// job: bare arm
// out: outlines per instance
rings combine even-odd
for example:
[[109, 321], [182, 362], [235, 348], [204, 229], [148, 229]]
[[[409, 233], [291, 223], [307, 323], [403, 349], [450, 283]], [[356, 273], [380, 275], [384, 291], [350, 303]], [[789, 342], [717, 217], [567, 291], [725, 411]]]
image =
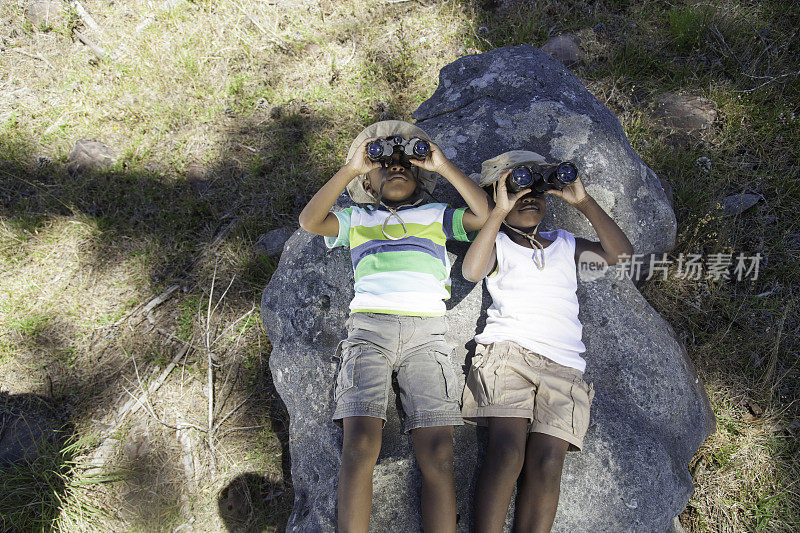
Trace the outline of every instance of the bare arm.
[[492, 203], [487, 194], [454, 164], [446, 158], [439, 147], [431, 141], [431, 155], [423, 161], [411, 160], [412, 164], [427, 170], [439, 173], [449, 181], [466, 202], [469, 208], [464, 214], [462, 221], [464, 229], [468, 232], [480, 229], [486, 221], [492, 208]]
[[497, 205], [493, 208], [475, 240], [471, 244], [464, 258], [462, 266], [462, 274], [465, 279], [472, 282], [478, 282], [489, 274], [494, 268], [496, 261], [496, 255], [495, 240], [502, 223], [510, 210], [516, 204], [517, 200], [529, 191], [525, 190], [509, 196], [506, 189], [506, 177], [510, 169], [498, 179], [497, 200]]
[[373, 162], [365, 156], [365, 145], [373, 139], [367, 139], [357, 151], [355, 156], [336, 173], [311, 199], [302, 211], [299, 217], [299, 224], [304, 230], [315, 234], [332, 237], [338, 236], [339, 226], [338, 218], [330, 211], [339, 196], [350, 181], [359, 175], [367, 173], [373, 168], [379, 167], [380, 163]]
[[590, 251], [599, 255], [610, 265], [614, 265], [619, 262], [621, 256], [629, 256], [633, 254], [633, 248], [627, 237], [617, 224], [585, 190], [580, 178], [561, 191], [554, 190], [548, 192], [565, 200], [585, 215], [594, 228], [600, 240], [599, 243], [580, 238], [576, 240], [575, 261], [579, 261], [580, 254], [586, 251]]

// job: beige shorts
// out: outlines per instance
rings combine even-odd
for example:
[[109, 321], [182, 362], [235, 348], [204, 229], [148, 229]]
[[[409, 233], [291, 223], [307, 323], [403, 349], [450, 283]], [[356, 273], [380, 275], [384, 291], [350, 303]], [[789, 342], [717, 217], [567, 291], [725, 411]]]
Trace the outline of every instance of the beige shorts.
[[400, 414], [405, 432], [424, 427], [464, 425], [459, 408], [458, 380], [451, 361], [452, 347], [444, 340], [448, 329], [445, 317], [420, 317], [373, 313], [353, 313], [348, 320], [348, 338], [341, 342], [339, 352], [340, 365], [335, 388], [336, 408], [332, 419], [341, 424], [341, 419], [354, 416], [369, 416], [386, 420], [389, 392], [392, 386], [392, 376], [396, 373], [402, 407]]
[[487, 345], [478, 344], [467, 379], [463, 395], [462, 415], [467, 422], [486, 426], [488, 417], [516, 417], [529, 419], [529, 433], [543, 433], [557, 437], [570, 443], [570, 450], [580, 450], [588, 427], [590, 408], [594, 395], [593, 386], [585, 383], [579, 370], [564, 366], [508, 340]]

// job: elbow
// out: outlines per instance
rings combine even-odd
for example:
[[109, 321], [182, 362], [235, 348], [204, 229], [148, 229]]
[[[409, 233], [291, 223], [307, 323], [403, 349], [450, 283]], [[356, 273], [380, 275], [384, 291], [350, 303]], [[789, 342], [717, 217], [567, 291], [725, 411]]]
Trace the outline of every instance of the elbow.
[[634, 254], [634, 250], [632, 246], [628, 242], [628, 245], [624, 247], [615, 255], [606, 258], [609, 266], [615, 265], [621, 262], [629, 260]]
[[301, 212], [298, 219], [299, 224], [301, 228], [308, 232], [312, 232], [311, 228], [313, 223], [308, 219], [310, 218], [305, 212]]
[[469, 267], [463, 266], [462, 269], [462, 277], [466, 280], [470, 282], [475, 283], [479, 282], [482, 278], [479, 274]]

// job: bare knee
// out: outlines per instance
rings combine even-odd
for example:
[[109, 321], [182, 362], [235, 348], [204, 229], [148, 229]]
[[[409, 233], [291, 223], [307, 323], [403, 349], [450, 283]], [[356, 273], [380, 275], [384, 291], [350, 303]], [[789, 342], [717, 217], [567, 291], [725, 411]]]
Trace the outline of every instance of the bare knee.
[[369, 419], [369, 417], [353, 417], [353, 419], [344, 419], [344, 435], [342, 453], [342, 463], [350, 465], [366, 465], [373, 466], [376, 462], [381, 448], [382, 432], [382, 421], [378, 419]]
[[424, 477], [451, 477], [453, 473], [453, 432], [452, 427], [443, 427], [439, 428], [422, 428], [412, 431], [415, 453], [419, 467]]
[[507, 439], [500, 438], [496, 439], [490, 439], [487, 449], [486, 461], [491, 463], [493, 469], [497, 471], [503, 471], [517, 475], [521, 471], [525, 457], [525, 443], [512, 439]]
[[560, 482], [566, 450], [560, 446], [539, 446], [527, 455], [523, 472], [527, 476], [533, 476], [538, 479], [550, 483], [556, 483]]

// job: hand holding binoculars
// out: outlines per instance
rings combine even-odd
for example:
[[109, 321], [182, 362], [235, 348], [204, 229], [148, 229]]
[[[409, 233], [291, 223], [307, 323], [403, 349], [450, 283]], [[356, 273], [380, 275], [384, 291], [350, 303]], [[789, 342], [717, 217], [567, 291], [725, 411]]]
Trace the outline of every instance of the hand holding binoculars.
[[578, 177], [577, 167], [572, 163], [568, 161], [552, 165], [541, 166], [534, 163], [515, 166], [507, 177], [506, 185], [510, 192], [516, 193], [529, 188], [532, 194], [539, 196], [548, 190], [560, 190], [572, 184]]
[[366, 147], [366, 152], [369, 159], [374, 162], [380, 162], [386, 164], [390, 163], [395, 153], [400, 153], [400, 160], [401, 164], [408, 165], [409, 159], [424, 160], [431, 152], [430, 142], [417, 137], [406, 139], [398, 135], [394, 135], [387, 138], [377, 139], [368, 143]]

